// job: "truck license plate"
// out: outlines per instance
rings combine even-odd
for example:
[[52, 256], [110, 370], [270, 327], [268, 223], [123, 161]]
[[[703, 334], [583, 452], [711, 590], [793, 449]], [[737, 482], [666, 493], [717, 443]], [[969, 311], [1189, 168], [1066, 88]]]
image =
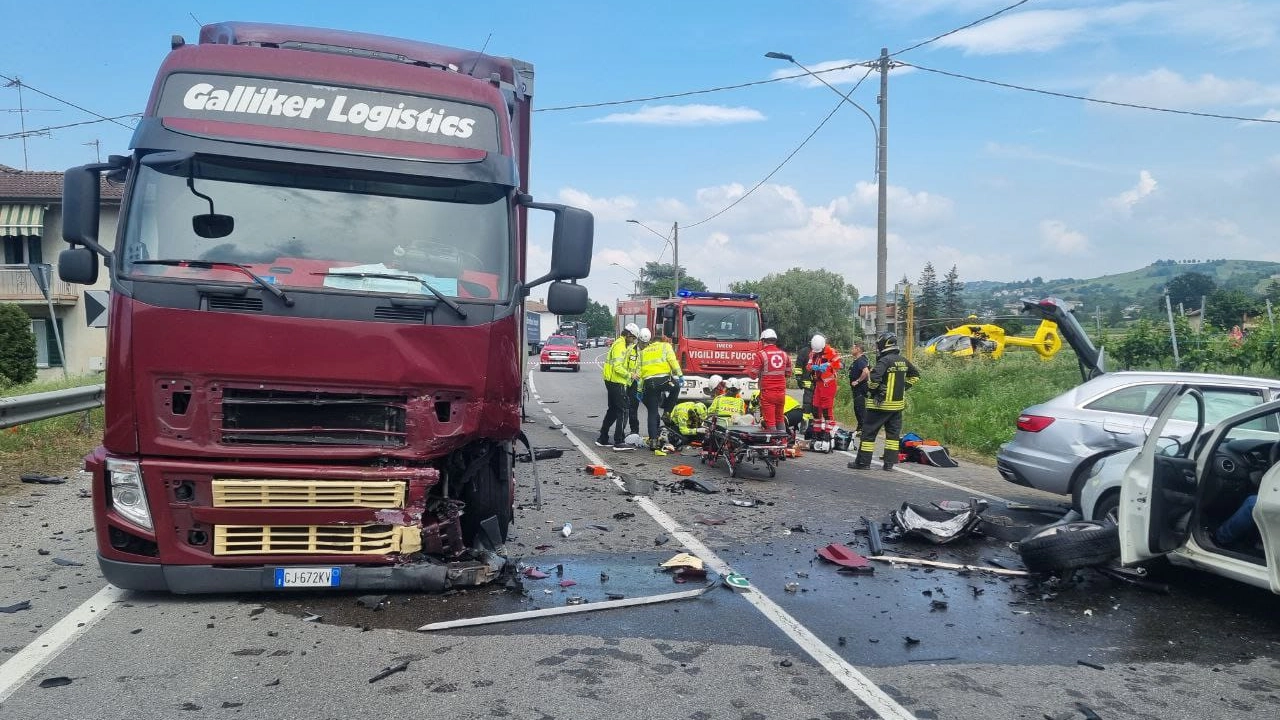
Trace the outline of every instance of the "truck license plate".
[[306, 587], [338, 587], [340, 583], [340, 567], [310, 568], [275, 568], [275, 587], [279, 588]]

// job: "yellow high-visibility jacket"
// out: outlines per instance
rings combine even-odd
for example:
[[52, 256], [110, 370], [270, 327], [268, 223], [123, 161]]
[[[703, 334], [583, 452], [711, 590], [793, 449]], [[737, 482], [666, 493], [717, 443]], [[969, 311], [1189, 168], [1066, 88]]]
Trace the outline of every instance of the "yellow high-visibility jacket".
[[637, 355], [634, 345], [628, 345], [626, 338], [620, 336], [611, 345], [605, 357], [602, 372], [605, 381], [629, 385], [632, 381], [637, 365]]
[[679, 377], [683, 374], [674, 351], [669, 343], [660, 341], [654, 341], [646, 345], [639, 353], [639, 376], [642, 381], [654, 377], [668, 376]]

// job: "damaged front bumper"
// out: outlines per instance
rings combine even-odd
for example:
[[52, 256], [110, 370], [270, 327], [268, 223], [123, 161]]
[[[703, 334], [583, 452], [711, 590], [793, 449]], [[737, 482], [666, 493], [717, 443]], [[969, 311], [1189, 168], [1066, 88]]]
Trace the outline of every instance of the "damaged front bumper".
[[[282, 565], [264, 565], [241, 567], [203, 565], [164, 565], [126, 562], [98, 556], [99, 564], [106, 580], [114, 585], [138, 590], [170, 592], [176, 594], [256, 592], [291, 590], [296, 588], [279, 588], [276, 584], [276, 571]], [[325, 565], [340, 569], [338, 584], [328, 590], [374, 590], [437, 593], [456, 588], [480, 586], [491, 582], [500, 576], [507, 562], [505, 557], [486, 550], [472, 550], [470, 558], [447, 563], [424, 562], [389, 565]]]

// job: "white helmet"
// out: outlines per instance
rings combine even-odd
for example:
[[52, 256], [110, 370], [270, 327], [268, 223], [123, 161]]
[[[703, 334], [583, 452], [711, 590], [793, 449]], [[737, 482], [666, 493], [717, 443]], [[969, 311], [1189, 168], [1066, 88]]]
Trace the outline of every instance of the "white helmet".
[[639, 335], [640, 329], [636, 323], [627, 323], [624, 328], [624, 332], [630, 334], [634, 337]]
[[646, 327], [647, 328], [640, 328], [638, 332], [638, 339], [642, 342], [646, 343], [650, 342], [652, 338], [652, 334], [650, 330]]
[[709, 384], [710, 388], [714, 390], [723, 381], [723, 377], [717, 374], [710, 376], [709, 380]]
[[777, 334], [773, 329], [769, 328], [764, 330], [760, 335], [760, 340], [770, 340], [768, 339], [777, 340]]
[[821, 352], [826, 346], [826, 338], [820, 334], [815, 334], [811, 340], [811, 348], [813, 352]]

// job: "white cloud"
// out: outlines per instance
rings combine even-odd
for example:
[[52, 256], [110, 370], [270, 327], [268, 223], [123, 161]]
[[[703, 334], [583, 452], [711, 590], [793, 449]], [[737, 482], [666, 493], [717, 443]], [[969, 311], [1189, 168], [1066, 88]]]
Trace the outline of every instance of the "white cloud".
[[1154, 192], [1158, 183], [1148, 170], [1140, 170], [1138, 183], [1133, 187], [1124, 191], [1118, 195], [1107, 199], [1106, 204], [1123, 213], [1128, 215], [1136, 204]]
[[594, 197], [583, 191], [573, 188], [562, 188], [557, 195], [561, 203], [588, 210], [593, 213], [597, 221], [625, 220], [634, 217], [634, 212], [637, 205], [635, 200], [627, 196], [617, 196], [612, 198]]
[[1060, 255], [1084, 255], [1091, 249], [1088, 239], [1084, 234], [1069, 229], [1064, 222], [1057, 220], [1043, 220], [1039, 226], [1042, 247]]
[[1074, 158], [1045, 153], [1027, 146], [992, 142], [987, 142], [983, 149], [986, 153], [994, 157], [1042, 162], [1047, 162], [1063, 166], [1103, 172], [1121, 172], [1116, 168], [1110, 167], [1100, 164]]
[[[1260, 120], [1280, 121], [1280, 110], [1274, 109], [1269, 109], [1259, 117]], [[1238, 127], [1255, 126], [1265, 126], [1274, 128], [1274, 124], [1255, 121], [1245, 121], [1240, 123]]]
[[1016, 12], [942, 38], [935, 43], [940, 46], [958, 48], [969, 54], [985, 55], [1024, 52], [1046, 52], [1060, 47], [1085, 29], [1089, 22], [1089, 15], [1081, 10], [1034, 10], [1025, 12]]
[[696, 104], [688, 105], [669, 105], [643, 106], [637, 112], [615, 113], [588, 121], [594, 123], [640, 124], [674, 126], [720, 125], [748, 122], [762, 121], [767, 118], [754, 108]]
[[1280, 85], [1266, 85], [1250, 80], [1229, 80], [1207, 73], [1192, 79], [1165, 68], [1159, 68], [1139, 75], [1109, 75], [1096, 85], [1090, 93], [1093, 97], [1123, 102], [1173, 108], [1202, 108], [1210, 106], [1235, 105], [1267, 105], [1280, 103]]
[[[925, 191], [913, 192], [905, 188], [891, 184], [886, 190], [887, 200], [887, 212], [895, 227], [907, 227], [913, 229], [935, 228], [953, 216], [954, 204], [950, 198]], [[859, 218], [872, 223], [877, 222], [878, 204], [878, 183], [858, 182], [850, 195], [838, 197], [829, 204], [829, 210], [837, 217], [845, 219]]]

